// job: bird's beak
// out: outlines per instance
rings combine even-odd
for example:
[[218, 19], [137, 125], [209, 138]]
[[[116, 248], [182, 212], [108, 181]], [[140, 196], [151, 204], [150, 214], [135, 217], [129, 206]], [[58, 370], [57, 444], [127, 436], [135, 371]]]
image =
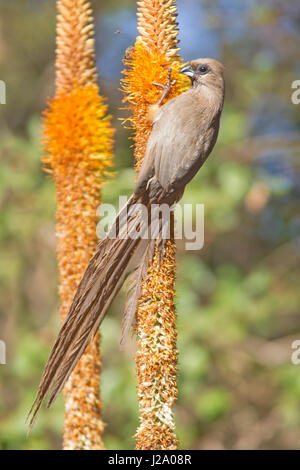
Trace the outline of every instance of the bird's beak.
[[191, 65], [187, 65], [183, 67], [180, 71], [180, 73], [184, 74], [191, 78], [193, 78], [195, 74], [195, 72]]

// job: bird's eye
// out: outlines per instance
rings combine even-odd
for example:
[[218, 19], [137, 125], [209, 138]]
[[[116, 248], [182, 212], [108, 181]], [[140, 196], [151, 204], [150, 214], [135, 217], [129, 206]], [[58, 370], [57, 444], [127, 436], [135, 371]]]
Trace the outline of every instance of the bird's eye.
[[201, 74], [203, 75], [208, 73], [210, 69], [209, 68], [207, 65], [200, 65], [197, 67], [197, 71]]

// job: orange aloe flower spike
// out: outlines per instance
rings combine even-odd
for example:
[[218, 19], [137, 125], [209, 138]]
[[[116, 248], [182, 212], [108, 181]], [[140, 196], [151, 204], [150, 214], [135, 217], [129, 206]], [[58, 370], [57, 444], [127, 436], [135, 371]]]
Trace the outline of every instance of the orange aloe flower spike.
[[[57, 2], [58, 13], [56, 62], [56, 94], [45, 112], [44, 123], [44, 144], [47, 154], [43, 159], [46, 167], [53, 175], [56, 187], [57, 253], [59, 276], [60, 313], [62, 322], [67, 313], [80, 280], [97, 245], [96, 228], [96, 210], [100, 203], [100, 192], [108, 169], [112, 164], [113, 131], [104, 100], [100, 95], [96, 80], [92, 15], [90, 2], [85, 0], [61, 0]], [[70, 450], [89, 449], [103, 449], [102, 435], [104, 427], [101, 417], [100, 382], [100, 370], [101, 360], [99, 344], [100, 340], [99, 332], [82, 357], [64, 389], [65, 401], [65, 411], [63, 437], [63, 447]]]
[[[172, 239], [167, 241], [165, 257], [159, 268], [157, 251], [149, 269], [146, 281], [143, 283], [142, 292], [136, 314], [138, 342], [136, 361], [138, 384], [138, 396], [140, 415], [140, 425], [136, 434], [136, 449], [145, 449], [159, 450], [176, 449], [178, 445], [173, 417], [173, 408], [177, 395], [177, 377], [176, 318], [174, 296], [176, 243]], [[136, 170], [139, 170], [145, 151], [148, 138], [151, 131], [151, 123], [149, 119], [149, 110], [158, 100], [160, 92], [152, 82], [166, 83], [168, 68], [172, 67], [172, 78], [177, 80], [170, 93], [169, 100], [186, 89], [185, 81], [179, 73], [179, 69], [182, 65], [180, 60], [177, 35], [176, 4], [175, 0], [138, 0], [138, 30], [140, 34], [125, 63], [127, 68], [124, 72], [123, 88], [128, 106], [132, 113], [130, 120], [134, 131]]]

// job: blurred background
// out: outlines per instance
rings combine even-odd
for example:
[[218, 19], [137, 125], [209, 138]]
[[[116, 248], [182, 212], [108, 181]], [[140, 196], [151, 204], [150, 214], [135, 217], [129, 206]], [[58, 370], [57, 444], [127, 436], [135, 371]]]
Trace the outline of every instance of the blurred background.
[[[210, 56], [221, 60], [226, 66], [227, 92], [219, 139], [213, 154], [186, 191], [183, 202], [205, 203], [205, 246], [200, 252], [184, 252], [182, 242], [178, 243], [177, 308], [178, 315], [179, 395], [175, 410], [178, 437], [182, 449], [287, 449], [300, 447], [300, 366], [292, 363], [292, 342], [300, 338], [300, 105], [291, 104], [292, 82], [300, 78], [300, 5], [298, 0], [178, 0], [181, 52], [184, 60]], [[0, 105], [0, 230], [1, 250], [0, 273], [0, 338], [7, 344], [7, 365], [0, 365], [0, 449], [56, 449], [61, 447], [61, 431], [63, 419], [63, 401], [61, 396], [51, 410], [43, 410], [31, 435], [26, 439], [25, 417], [34, 396], [42, 370], [59, 325], [55, 247], [55, 216], [54, 183], [42, 170], [40, 160], [43, 152], [40, 142], [41, 112], [54, 92], [55, 28], [55, 0], [0, 0], [0, 79], [7, 83], [7, 105]], [[134, 178], [130, 132], [122, 127], [119, 118], [123, 116], [120, 87], [123, 53], [136, 37], [136, 6], [133, 0], [97, 0], [93, 2], [96, 25], [97, 64], [99, 68], [101, 92], [107, 98], [117, 131], [115, 160], [116, 176], [104, 189], [104, 202], [116, 202], [119, 194], [130, 194]], [[121, 292], [103, 324], [103, 351], [102, 390], [105, 429], [104, 440], [107, 449], [129, 449], [134, 447], [134, 435], [138, 422], [134, 356], [136, 347], [134, 337], [127, 345], [124, 354], [118, 349], [124, 296]]]

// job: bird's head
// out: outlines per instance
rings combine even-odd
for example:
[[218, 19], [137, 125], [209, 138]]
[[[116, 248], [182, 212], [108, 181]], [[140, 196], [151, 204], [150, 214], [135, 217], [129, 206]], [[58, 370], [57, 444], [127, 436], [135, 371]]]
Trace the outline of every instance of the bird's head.
[[207, 58], [193, 60], [186, 65], [179, 71], [189, 77], [191, 80], [193, 87], [203, 86], [203, 85], [213, 89], [224, 89], [224, 80], [223, 76], [224, 66], [218, 61], [214, 59]]

